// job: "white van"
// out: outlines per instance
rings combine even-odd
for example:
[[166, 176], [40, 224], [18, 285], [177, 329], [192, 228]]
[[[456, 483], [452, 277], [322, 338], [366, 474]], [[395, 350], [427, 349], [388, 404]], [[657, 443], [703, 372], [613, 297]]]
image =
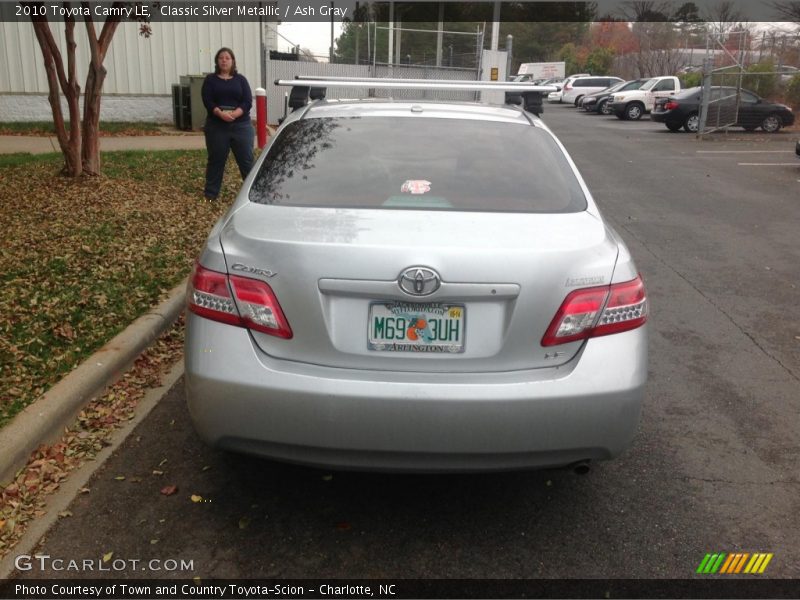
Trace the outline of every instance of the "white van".
[[601, 76], [581, 76], [567, 79], [563, 88], [562, 102], [571, 102], [576, 106], [578, 106], [580, 99], [585, 95], [604, 90], [618, 83], [624, 82], [619, 77]]

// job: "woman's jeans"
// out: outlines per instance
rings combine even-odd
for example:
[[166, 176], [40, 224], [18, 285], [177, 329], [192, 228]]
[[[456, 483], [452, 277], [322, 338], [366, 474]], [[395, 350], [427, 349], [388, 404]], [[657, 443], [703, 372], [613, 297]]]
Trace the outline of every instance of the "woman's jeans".
[[250, 121], [228, 123], [212, 118], [207, 118], [204, 129], [208, 159], [206, 171], [206, 180], [204, 192], [206, 197], [215, 198], [219, 195], [223, 178], [225, 166], [230, 150], [233, 150], [234, 156], [243, 179], [247, 176], [253, 164], [254, 129]]

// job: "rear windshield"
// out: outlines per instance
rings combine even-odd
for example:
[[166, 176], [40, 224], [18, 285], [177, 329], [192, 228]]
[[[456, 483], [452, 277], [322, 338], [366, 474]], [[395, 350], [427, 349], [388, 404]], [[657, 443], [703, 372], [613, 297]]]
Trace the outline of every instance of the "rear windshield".
[[454, 119], [392, 117], [304, 118], [289, 124], [275, 140], [257, 174], [249, 195], [251, 202], [292, 206], [551, 213], [579, 212], [586, 209], [586, 199], [563, 153], [547, 132], [529, 125]]

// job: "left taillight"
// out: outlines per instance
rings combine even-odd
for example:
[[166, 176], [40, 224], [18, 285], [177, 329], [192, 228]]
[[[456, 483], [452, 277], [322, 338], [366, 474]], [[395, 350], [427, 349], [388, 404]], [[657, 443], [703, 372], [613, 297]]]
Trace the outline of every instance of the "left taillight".
[[680, 106], [677, 102], [673, 101], [667, 101], [664, 105], [664, 109], [667, 110], [672, 110], [676, 109]]
[[645, 287], [640, 275], [634, 280], [614, 285], [576, 290], [567, 295], [548, 328], [541, 342], [541, 346], [550, 346], [627, 331], [640, 327], [646, 322], [648, 309]]
[[286, 339], [292, 338], [293, 334], [290, 326], [273, 291], [267, 283], [260, 280], [222, 273], [207, 269], [196, 263], [189, 284], [187, 295], [188, 309], [198, 315], [213, 320], [258, 331]]

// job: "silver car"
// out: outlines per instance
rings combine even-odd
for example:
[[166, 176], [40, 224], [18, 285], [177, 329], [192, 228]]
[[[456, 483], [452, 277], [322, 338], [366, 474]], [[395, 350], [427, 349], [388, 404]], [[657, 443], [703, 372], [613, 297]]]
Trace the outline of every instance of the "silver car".
[[542, 121], [518, 106], [449, 102], [316, 100], [289, 115], [258, 160], [229, 212], [213, 227], [189, 283], [185, 362], [188, 408], [199, 435], [213, 446], [296, 463], [337, 468], [394, 471], [475, 471], [568, 466], [585, 469], [590, 461], [614, 458], [630, 444], [637, 427], [647, 374], [647, 302], [643, 281], [624, 242], [603, 219], [587, 187], [561, 143]]

